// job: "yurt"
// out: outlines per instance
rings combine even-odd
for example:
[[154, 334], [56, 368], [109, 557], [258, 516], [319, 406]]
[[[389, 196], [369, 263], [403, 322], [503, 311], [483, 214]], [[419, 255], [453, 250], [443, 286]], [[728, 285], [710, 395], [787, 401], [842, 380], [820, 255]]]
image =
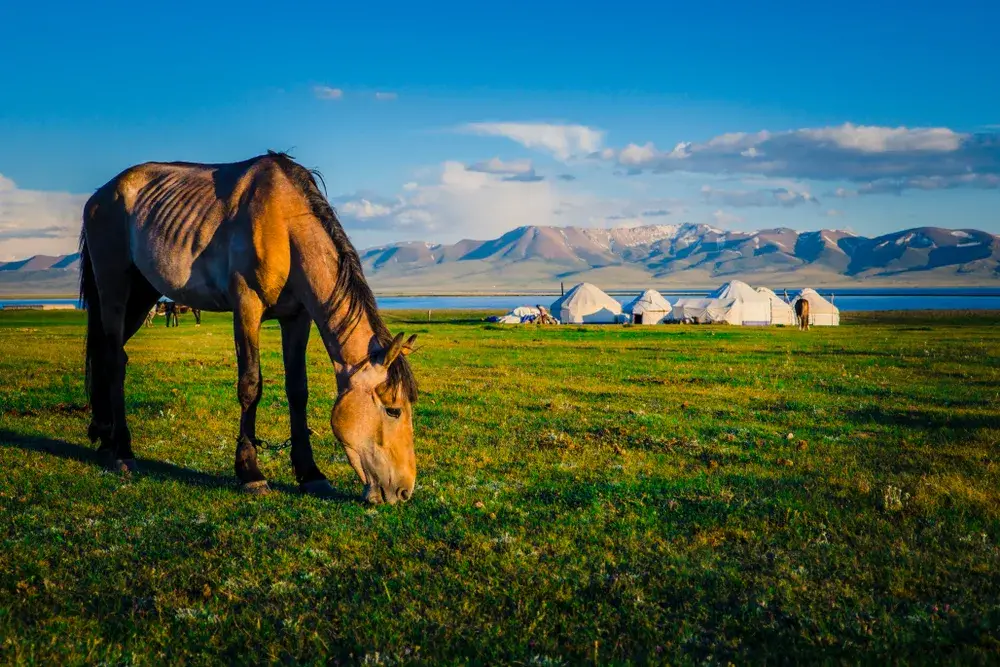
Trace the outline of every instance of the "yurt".
[[595, 323], [614, 323], [620, 321], [622, 309], [619, 302], [592, 284], [584, 282], [576, 285], [553, 303], [550, 310], [562, 323], [586, 324]]
[[766, 326], [771, 323], [771, 305], [768, 297], [759, 293], [746, 283], [738, 280], [733, 280], [723, 285], [708, 296], [712, 299], [723, 302], [733, 301], [729, 308], [740, 311], [732, 315], [732, 319], [738, 320], [733, 324]]
[[671, 311], [671, 306], [658, 291], [650, 289], [642, 293], [622, 307], [623, 312], [633, 324], [653, 325], [662, 323], [667, 319]]
[[821, 296], [814, 290], [810, 288], [806, 288], [801, 291], [793, 302], [793, 308], [795, 302], [802, 298], [809, 302], [810, 318], [810, 324], [817, 326], [839, 326], [839, 310], [832, 303]]
[[797, 322], [793, 308], [773, 291], [766, 287], [758, 287], [755, 291], [769, 298], [771, 307], [770, 320], [772, 325], [776, 325], [795, 326]]
[[687, 323], [706, 324], [714, 323], [741, 324], [741, 302], [735, 299], [693, 298], [683, 298], [675, 302], [670, 315], [671, 319]]

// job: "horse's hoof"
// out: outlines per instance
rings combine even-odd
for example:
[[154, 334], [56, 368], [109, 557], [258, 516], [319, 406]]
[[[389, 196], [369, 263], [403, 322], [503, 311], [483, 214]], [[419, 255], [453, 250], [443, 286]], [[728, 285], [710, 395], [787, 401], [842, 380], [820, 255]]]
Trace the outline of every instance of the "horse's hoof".
[[271, 492], [266, 480], [258, 480], [256, 481], [245, 482], [242, 487], [245, 492], [251, 495], [266, 495]]
[[324, 479], [301, 483], [300, 490], [304, 493], [321, 498], [332, 498], [336, 496], [336, 492], [328, 480]]

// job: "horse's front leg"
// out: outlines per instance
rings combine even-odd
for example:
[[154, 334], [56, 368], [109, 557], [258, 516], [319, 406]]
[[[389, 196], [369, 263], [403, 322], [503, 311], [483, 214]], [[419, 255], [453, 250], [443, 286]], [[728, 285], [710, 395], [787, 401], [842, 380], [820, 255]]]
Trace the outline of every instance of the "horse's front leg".
[[308, 388], [306, 366], [306, 354], [312, 322], [307, 312], [303, 310], [298, 315], [280, 320], [285, 374], [285, 387], [289, 405], [291, 432], [291, 458], [294, 471], [301, 491], [320, 496], [331, 496], [334, 492], [332, 487], [315, 463], [310, 441], [310, 432], [307, 425], [307, 412]]
[[235, 456], [235, 472], [248, 492], [259, 494], [267, 493], [269, 489], [265, 478], [258, 467], [257, 440], [255, 432], [256, 412], [262, 391], [262, 381], [259, 352], [259, 335], [263, 311], [263, 306], [256, 294], [244, 292], [239, 295], [234, 313], [234, 333], [238, 364], [238, 376], [237, 394], [241, 409], [240, 429]]

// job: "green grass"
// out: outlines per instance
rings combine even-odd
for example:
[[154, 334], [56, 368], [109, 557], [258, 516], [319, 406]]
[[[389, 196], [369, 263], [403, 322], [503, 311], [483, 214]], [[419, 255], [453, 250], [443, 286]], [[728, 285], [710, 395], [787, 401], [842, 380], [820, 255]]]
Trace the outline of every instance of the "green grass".
[[[229, 317], [207, 314], [204, 326], [144, 329], [129, 343], [128, 410], [141, 472], [129, 480], [101, 470], [85, 437], [88, 420], [82, 388], [83, 316], [79, 313], [0, 312], [0, 664], [473, 663], [930, 662], [997, 663], [1000, 651], [1000, 313], [844, 315], [844, 327], [812, 330], [713, 327], [499, 327], [462, 314], [389, 313], [390, 328], [418, 334], [424, 349], [411, 357], [423, 390], [416, 412], [418, 475], [415, 497], [407, 506], [373, 508], [356, 501], [361, 487], [328, 430], [334, 377], [315, 335], [310, 350], [311, 418], [319, 464], [350, 500], [324, 501], [297, 494], [286, 452], [262, 454], [263, 468], [279, 491], [261, 499], [240, 494], [231, 468], [237, 427], [236, 368]], [[277, 324], [267, 323], [263, 340], [265, 388], [257, 432], [272, 442], [288, 433]]]

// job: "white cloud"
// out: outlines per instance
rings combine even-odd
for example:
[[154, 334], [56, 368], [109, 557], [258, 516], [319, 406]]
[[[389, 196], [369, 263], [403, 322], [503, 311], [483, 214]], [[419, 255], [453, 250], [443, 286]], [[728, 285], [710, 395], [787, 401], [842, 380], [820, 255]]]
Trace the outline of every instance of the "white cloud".
[[82, 221], [82, 209], [89, 195], [59, 192], [19, 189], [12, 180], [0, 174], [0, 260], [20, 259], [37, 254], [56, 255], [75, 252]]
[[393, 207], [386, 205], [373, 202], [367, 199], [361, 198], [361, 199], [349, 201], [344, 203], [340, 210], [344, 214], [355, 217], [360, 220], [367, 220], [372, 218], [376, 218], [388, 215], [393, 212]]
[[344, 94], [343, 89], [329, 87], [324, 85], [318, 85], [313, 88], [314, 95], [319, 99], [326, 100], [339, 100], [343, 98]]
[[471, 171], [477, 171], [485, 173], [509, 175], [524, 174], [533, 172], [533, 166], [531, 160], [524, 159], [520, 160], [514, 160], [505, 162], [497, 157], [476, 163], [466, 168]]
[[521, 225], [544, 225], [601, 227], [680, 222], [684, 211], [676, 200], [660, 199], [629, 200], [601, 199], [587, 192], [574, 190], [569, 182], [512, 178], [512, 172], [523, 172], [524, 165], [520, 163], [486, 161], [477, 165], [499, 172], [493, 173], [484, 169], [475, 170], [460, 162], [446, 162], [439, 169], [435, 183], [405, 188], [399, 197], [392, 199], [366, 193], [336, 198], [334, 202], [342, 221], [352, 236], [365, 235], [358, 243], [382, 243], [385, 239], [451, 241], [461, 238], [493, 238]]
[[707, 185], [700, 188], [706, 203], [738, 207], [760, 207], [773, 206], [792, 207], [807, 203], [819, 204], [818, 200], [805, 190], [797, 190], [785, 187], [755, 190], [719, 190]]
[[618, 157], [619, 163], [625, 166], [641, 165], [649, 161], [656, 153], [655, 146], [651, 143], [647, 143], [641, 146], [630, 144], [623, 149]]
[[465, 168], [470, 171], [504, 176], [504, 180], [530, 182], [543, 180], [542, 176], [537, 175], [531, 160], [516, 160], [505, 162], [499, 158], [495, 157], [488, 160], [476, 163]]
[[528, 148], [546, 152], [561, 160], [588, 155], [599, 151], [602, 147], [604, 132], [582, 125], [571, 125], [559, 124], [502, 122], [500, 123], [471, 123], [461, 127], [461, 131], [477, 135], [505, 137]]
[[[802, 129], [782, 132], [726, 133], [702, 143], [682, 142], [669, 151], [658, 150], [651, 142], [643, 145], [630, 144], [615, 153], [613, 159], [630, 173], [642, 171], [745, 174], [826, 180], [870, 181], [889, 179], [935, 178], [954, 179], [954, 187], [982, 187], [989, 182], [966, 177], [971, 174], [981, 177], [1000, 174], [1000, 134], [964, 134], [945, 128], [921, 128], [862, 126], [846, 123], [840, 126]], [[600, 156], [608, 160], [606, 150]]]
[[947, 128], [918, 128], [910, 129], [903, 127], [857, 126], [846, 122], [843, 126], [798, 130], [800, 135], [818, 142], [831, 142], [843, 149], [854, 150], [864, 153], [875, 153], [920, 151], [947, 152], [957, 150], [964, 136]]
[[394, 101], [398, 99], [398, 94], [394, 92], [389, 92], [379, 91], [374, 93], [375, 99], [379, 101]]

